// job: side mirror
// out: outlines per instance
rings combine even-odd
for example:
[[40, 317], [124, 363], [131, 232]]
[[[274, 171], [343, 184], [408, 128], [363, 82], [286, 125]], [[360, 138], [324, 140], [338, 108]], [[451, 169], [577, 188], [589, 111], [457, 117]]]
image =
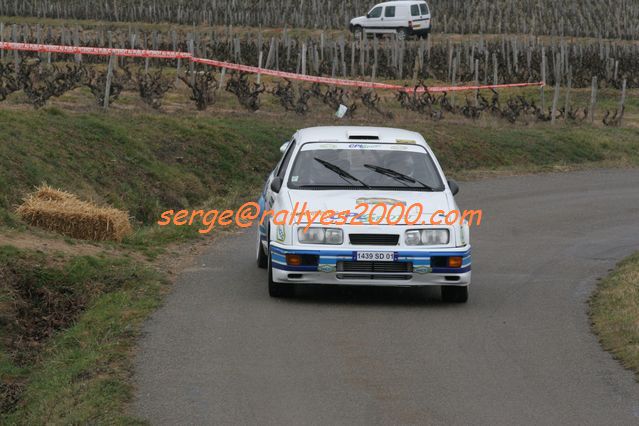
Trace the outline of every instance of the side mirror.
[[369, 12], [368, 14], [367, 12], [366, 17], [368, 19], [371, 17]]
[[285, 153], [287, 148], [288, 148], [290, 142], [286, 142], [280, 147], [280, 151], [283, 155]]
[[453, 180], [448, 180], [448, 184], [453, 195], [454, 196], [458, 194], [460, 189], [459, 185]]
[[280, 177], [276, 177], [272, 180], [270, 188], [273, 192], [278, 193], [280, 192], [283, 182], [281, 178]]

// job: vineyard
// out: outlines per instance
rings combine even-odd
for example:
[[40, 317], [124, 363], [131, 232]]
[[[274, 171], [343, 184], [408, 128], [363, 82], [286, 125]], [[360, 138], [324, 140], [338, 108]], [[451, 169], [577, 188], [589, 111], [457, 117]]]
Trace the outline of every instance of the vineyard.
[[[238, 0], [197, 0], [188, 2], [169, 0], [126, 0], [93, 2], [82, 0], [0, 0], [0, 15], [63, 19], [78, 19], [123, 22], [167, 22], [191, 25], [225, 25], [281, 28], [286, 26], [327, 29], [345, 29], [352, 17], [364, 15], [374, 3], [367, 0], [259, 0], [252, 1]], [[523, 34], [628, 39], [639, 39], [639, 4], [634, 0], [568, 0], [561, 2], [561, 7], [554, 0], [481, 0], [472, 2], [460, 0], [430, 0], [433, 11], [434, 31], [446, 33]]]
[[[425, 40], [400, 41], [393, 37], [357, 38], [343, 30], [351, 17], [364, 13], [370, 5], [362, 0], [338, 2], [332, 0], [295, 2], [291, 0], [170, 2], [165, 0], [104, 2], [54, 1], [23, 2], [0, 0], [0, 13], [6, 16], [0, 24], [0, 41], [68, 46], [154, 50], [186, 52], [197, 57], [304, 75], [364, 80], [370, 82], [394, 81], [407, 89], [393, 94], [257, 77], [177, 59], [125, 58], [8, 51], [0, 50], [0, 103], [15, 97], [40, 109], [50, 101], [83, 86], [93, 95], [96, 105], [106, 108], [117, 104], [124, 93], [134, 93], [149, 107], [160, 110], [170, 93], [184, 92], [199, 112], [218, 104], [222, 91], [230, 94], [247, 111], [259, 111], [268, 97], [281, 109], [305, 116], [316, 104], [336, 109], [342, 104], [348, 107], [347, 118], [363, 111], [388, 118], [407, 110], [436, 121], [453, 115], [474, 120], [486, 115], [512, 123], [538, 121], [599, 121], [612, 126], [620, 125], [626, 111], [626, 90], [639, 88], [639, 44], [632, 42], [639, 31], [639, 7], [634, 1], [614, 0], [599, 2], [568, 1], [561, 9], [545, 0], [530, 3], [500, 0], [492, 2], [432, 1], [436, 34]], [[428, 87], [542, 82], [547, 84], [542, 90], [517, 92], [429, 93]], [[596, 111], [599, 94], [612, 89], [617, 100]], [[13, 21], [9, 16], [61, 19], [57, 21]], [[62, 19], [101, 20], [110, 22], [67, 22]], [[575, 102], [585, 91], [589, 100]]]
[[362, 76], [400, 80], [412, 77], [414, 73], [420, 78], [446, 82], [475, 81], [487, 84], [544, 81], [554, 85], [556, 78], [573, 87], [589, 87], [593, 77], [597, 77], [601, 87], [621, 87], [623, 79], [627, 79], [628, 87], [639, 87], [639, 44], [599, 39], [542, 38], [538, 37], [507, 35], [492, 37], [441, 38], [417, 41], [401, 42], [391, 38], [357, 40], [349, 35], [339, 34], [332, 36], [321, 33], [295, 37], [285, 30], [278, 35], [255, 31], [236, 34], [227, 27], [222, 30], [196, 30], [185, 32], [180, 30], [148, 31], [97, 26], [92, 28], [31, 25], [5, 25], [0, 22], [0, 41], [6, 41], [81, 46], [163, 50], [192, 52], [195, 56], [257, 66], [262, 55], [264, 68], [305, 74], [350, 77]]

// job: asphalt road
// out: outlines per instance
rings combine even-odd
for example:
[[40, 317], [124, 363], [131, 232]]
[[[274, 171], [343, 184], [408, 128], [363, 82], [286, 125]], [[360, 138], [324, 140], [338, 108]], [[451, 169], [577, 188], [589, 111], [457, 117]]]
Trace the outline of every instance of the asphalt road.
[[254, 230], [222, 241], [200, 259], [197, 267], [183, 272], [166, 304], [147, 324], [136, 364], [136, 381], [139, 387], [134, 412], [156, 424], [553, 424], [639, 425], [639, 384], [602, 349], [590, 331], [586, 303], [598, 277], [605, 276], [615, 263], [639, 248], [639, 169], [501, 178], [464, 184], [458, 197], [461, 208], [484, 210], [484, 223], [473, 231], [473, 282], [468, 305], [447, 305], [440, 302], [438, 292], [371, 288], [344, 289], [308, 288], [293, 299], [275, 300], [267, 296], [266, 273], [254, 265]]

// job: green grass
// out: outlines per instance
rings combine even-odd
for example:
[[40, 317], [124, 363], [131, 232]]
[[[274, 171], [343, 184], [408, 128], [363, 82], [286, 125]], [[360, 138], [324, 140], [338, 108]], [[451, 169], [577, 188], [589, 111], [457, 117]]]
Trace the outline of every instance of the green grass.
[[621, 262], [612, 274], [600, 282], [596, 291], [590, 301], [590, 311], [593, 330], [598, 336], [603, 347], [610, 352], [627, 368], [635, 372], [637, 380], [639, 381], [639, 326], [638, 322], [639, 314], [639, 252]]
[[[0, 374], [4, 398], [0, 424], [129, 424], [135, 420], [125, 416], [125, 406], [133, 395], [129, 379], [131, 372], [131, 354], [141, 323], [160, 303], [164, 281], [154, 272], [124, 259], [102, 259], [91, 257], [59, 258], [53, 263], [42, 254], [3, 247], [0, 251], [0, 273], [10, 274], [14, 279], [0, 284], [0, 306], [4, 306], [0, 320], [10, 325], [3, 330], [0, 352]], [[47, 329], [50, 324], [30, 322], [8, 306], [20, 306], [32, 312], [44, 312], [44, 300], [59, 303], [57, 314], [64, 307], [78, 312], [69, 313], [68, 325], [55, 330], [44, 344], [17, 347], [7, 338], [21, 336], [27, 340]], [[13, 393], [20, 398], [16, 404], [11, 404], [7, 397]], [[9, 321], [12, 317], [29, 326], [22, 328]], [[25, 289], [30, 289], [31, 297], [26, 297]]]
[[[451, 126], [442, 131], [436, 128], [437, 134], [430, 136], [431, 144], [443, 166], [454, 174], [480, 169], [485, 170], [511, 170], [515, 172], [522, 170], [543, 170], [556, 166], [571, 166], [613, 163], [620, 165], [639, 165], [639, 153], [635, 146], [639, 133], [636, 129], [624, 128], [601, 128], [589, 126], [573, 126], [560, 124], [556, 126], [511, 126], [487, 127]], [[428, 130], [424, 129], [425, 135], [429, 137]]]
[[215, 196], [222, 196], [243, 187], [247, 193], [260, 184], [279, 154], [277, 148], [292, 129], [284, 126], [265, 123], [255, 126], [230, 119], [201, 119], [194, 116], [185, 117], [154, 114], [73, 114], [54, 109], [41, 111], [0, 111], [0, 180], [0, 209], [5, 210], [0, 217], [3, 222], [9, 222], [6, 212], [18, 203], [25, 193], [43, 182], [77, 193], [81, 196], [128, 210], [136, 220], [144, 224], [156, 222], [160, 211], [191, 207]]

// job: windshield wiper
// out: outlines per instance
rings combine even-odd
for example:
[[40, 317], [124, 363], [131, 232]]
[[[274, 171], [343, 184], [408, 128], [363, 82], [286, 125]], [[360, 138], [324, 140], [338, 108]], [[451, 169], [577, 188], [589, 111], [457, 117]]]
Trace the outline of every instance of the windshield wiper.
[[340, 177], [349, 179], [355, 181], [359, 183], [367, 189], [371, 189], [371, 187], [367, 184], [349, 173], [341, 168], [331, 163], [316, 157], [313, 159], [318, 162], [328, 169], [339, 175]]
[[414, 178], [391, 169], [386, 168], [374, 165], [364, 164], [364, 168], [365, 167], [383, 175], [390, 177], [398, 181], [405, 181], [418, 184], [427, 189], [431, 191], [435, 190], [434, 188]]

